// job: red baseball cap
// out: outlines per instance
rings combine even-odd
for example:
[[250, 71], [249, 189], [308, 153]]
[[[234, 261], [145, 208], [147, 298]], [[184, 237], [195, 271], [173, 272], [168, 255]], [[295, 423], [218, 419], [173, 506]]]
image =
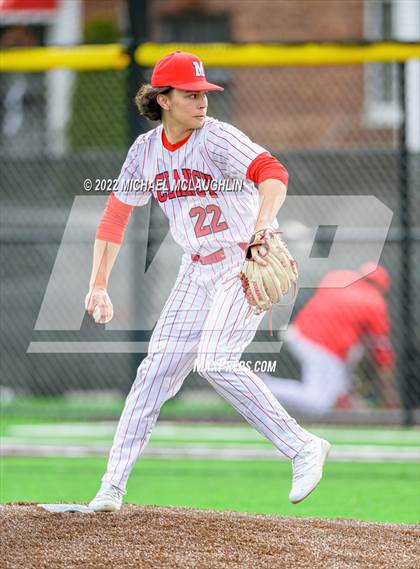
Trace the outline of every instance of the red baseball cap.
[[388, 273], [383, 266], [380, 265], [373, 262], [368, 262], [360, 267], [359, 271], [367, 281], [369, 281], [373, 283], [381, 289], [385, 293], [389, 291], [391, 287], [391, 281], [390, 277]]
[[179, 51], [175, 51], [161, 58], [156, 64], [152, 72], [151, 83], [152, 87], [171, 87], [189, 91], [224, 91], [223, 87], [207, 82], [205, 75], [203, 63], [198, 57], [190, 53]]

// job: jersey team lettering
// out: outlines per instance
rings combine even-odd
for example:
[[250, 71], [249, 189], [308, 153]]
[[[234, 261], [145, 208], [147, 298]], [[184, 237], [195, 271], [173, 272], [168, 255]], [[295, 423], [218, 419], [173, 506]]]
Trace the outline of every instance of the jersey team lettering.
[[174, 239], [188, 254], [207, 254], [224, 247], [232, 247], [238, 243], [247, 242], [254, 229], [259, 209], [259, 198], [258, 191], [253, 181], [247, 178], [248, 168], [255, 158], [268, 150], [256, 144], [234, 127], [211, 118], [206, 118], [203, 127], [195, 130], [182, 146], [174, 150], [167, 149], [163, 144], [163, 130], [162, 125], [139, 136], [130, 149], [121, 171], [116, 196], [122, 202], [136, 207], [144, 206], [153, 198], [168, 219]]
[[217, 197], [217, 192], [222, 192], [231, 191], [235, 192], [242, 191], [244, 181], [240, 179], [213, 179], [211, 175], [197, 170], [192, 170], [188, 168], [182, 168], [183, 179], [176, 168], [172, 171], [173, 181], [172, 186], [168, 170], [158, 173], [155, 177], [154, 188], [157, 194], [157, 199], [161, 202], [171, 199], [192, 196], [206, 197], [206, 192], [211, 197]]

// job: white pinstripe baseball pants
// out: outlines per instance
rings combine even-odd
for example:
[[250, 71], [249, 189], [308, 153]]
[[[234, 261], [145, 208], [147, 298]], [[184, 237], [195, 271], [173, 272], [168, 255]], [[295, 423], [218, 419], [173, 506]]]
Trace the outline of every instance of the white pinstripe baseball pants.
[[243, 259], [243, 251], [236, 247], [226, 251], [226, 260], [212, 265], [193, 264], [188, 254], [184, 256], [178, 277], [152, 335], [147, 356], [138, 368], [136, 378], [126, 401], [113, 442], [106, 471], [103, 480], [124, 489], [133, 466], [147, 444], [163, 403], [175, 395], [192, 369], [196, 358], [199, 373], [263, 435], [273, 443], [276, 448], [289, 458], [294, 458], [309, 436], [284, 409], [259, 377], [246, 368], [232, 371], [232, 363], [237, 361], [254, 336], [262, 318], [251, 313], [245, 299], [238, 275]]

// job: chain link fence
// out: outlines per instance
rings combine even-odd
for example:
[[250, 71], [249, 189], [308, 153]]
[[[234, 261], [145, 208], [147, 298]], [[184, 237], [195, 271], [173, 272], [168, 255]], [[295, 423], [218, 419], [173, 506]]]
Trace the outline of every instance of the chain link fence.
[[[181, 252], [168, 235], [168, 225], [155, 203], [134, 215], [112, 277], [111, 294], [117, 309], [114, 323], [105, 330], [84, 316], [82, 307], [89, 280], [92, 246], [98, 220], [107, 196], [95, 190], [96, 180], [116, 179], [127, 151], [130, 139], [128, 80], [129, 70], [75, 73], [65, 69], [45, 73], [0, 75], [0, 114], [1, 222], [1, 387], [7, 409], [32, 398], [61, 397], [80, 392], [85, 400], [90, 392], [98, 390], [103, 401], [106, 389], [127, 393], [154, 326], [136, 326], [145, 310], [157, 317], [176, 275]], [[392, 325], [392, 339], [397, 355], [396, 375], [403, 404], [409, 410], [419, 405], [420, 388], [417, 380], [420, 338], [419, 305], [420, 273], [412, 271], [409, 286], [402, 267], [402, 251], [405, 235], [401, 222], [401, 167], [406, 166], [412, 195], [419, 195], [419, 155], [403, 153], [401, 131], [404, 119], [396, 65], [373, 64], [363, 65], [246, 69], [211, 68], [207, 72], [208, 80], [223, 84], [225, 93], [209, 93], [209, 115], [231, 122], [279, 158], [287, 166], [290, 175], [289, 198], [292, 205], [282, 210], [278, 218], [305, 277], [294, 306], [275, 316], [277, 328], [284, 327], [314, 293], [318, 283], [329, 270], [339, 268], [356, 269], [360, 259], [368, 260], [370, 252], [380, 249], [380, 261], [392, 277], [392, 290], [388, 300]], [[364, 357], [355, 372], [354, 392], [363, 399], [361, 420], [384, 405], [375, 380], [375, 367]], [[257, 347], [249, 357], [256, 360], [276, 360], [276, 376], [299, 379], [300, 369], [287, 346], [276, 352]], [[419, 201], [410, 205], [410, 251], [413, 267], [418, 267], [420, 226]], [[206, 381], [192, 373], [179, 397], [210, 396]], [[345, 218], [348, 226], [337, 238], [347, 250], [342, 266], [330, 254], [335, 227]], [[366, 213], [362, 196], [374, 196], [378, 201], [371, 224], [359, 223]], [[383, 247], [379, 219], [384, 205], [394, 214]], [[256, 336], [257, 346], [280, 339], [277, 333], [272, 340], [264, 327]], [[408, 301], [414, 324], [408, 331], [403, 308]], [[157, 293], [150, 298], [138, 284], [147, 282]], [[406, 336], [415, 332], [408, 359]], [[94, 184], [90, 193], [83, 188], [86, 178]], [[309, 232], [305, 219], [318, 226]], [[354, 201], [336, 201], [340, 195]]]

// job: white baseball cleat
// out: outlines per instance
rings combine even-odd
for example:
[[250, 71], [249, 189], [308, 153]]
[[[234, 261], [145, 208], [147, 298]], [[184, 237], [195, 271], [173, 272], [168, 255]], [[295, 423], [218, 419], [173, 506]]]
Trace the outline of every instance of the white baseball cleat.
[[115, 512], [121, 509], [123, 499], [124, 491], [106, 482], [103, 482], [100, 489], [95, 497], [89, 504], [90, 509], [96, 512]]
[[330, 443], [311, 434], [311, 438], [307, 441], [299, 452], [292, 461], [293, 476], [292, 481], [292, 488], [289, 495], [289, 501], [295, 504], [300, 502], [308, 496], [317, 486], [322, 479], [323, 471], [323, 467], [331, 448]]

